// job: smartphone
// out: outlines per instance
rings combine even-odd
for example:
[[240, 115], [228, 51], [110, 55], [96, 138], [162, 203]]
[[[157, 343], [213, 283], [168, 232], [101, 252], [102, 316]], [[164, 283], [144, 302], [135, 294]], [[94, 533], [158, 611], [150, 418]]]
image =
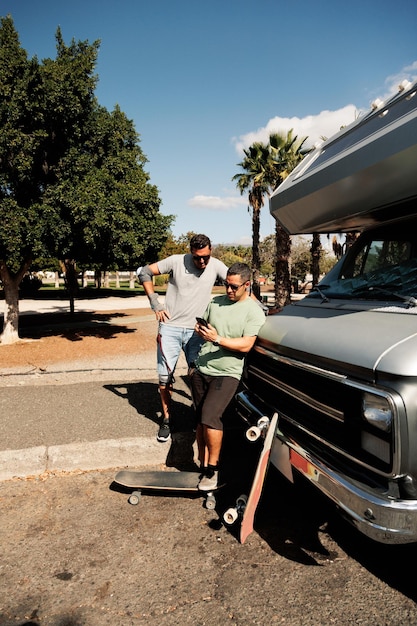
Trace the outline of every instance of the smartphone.
[[208, 327], [208, 324], [206, 320], [200, 317], [196, 317], [196, 319], [199, 325], [201, 326]]

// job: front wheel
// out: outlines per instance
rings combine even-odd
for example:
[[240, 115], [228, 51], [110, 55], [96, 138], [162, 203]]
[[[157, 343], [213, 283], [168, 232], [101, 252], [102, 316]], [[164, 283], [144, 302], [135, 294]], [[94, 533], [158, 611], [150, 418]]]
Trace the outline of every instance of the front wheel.
[[139, 491], [133, 491], [128, 500], [128, 502], [132, 505], [136, 505], [139, 503], [141, 496], [141, 492]]

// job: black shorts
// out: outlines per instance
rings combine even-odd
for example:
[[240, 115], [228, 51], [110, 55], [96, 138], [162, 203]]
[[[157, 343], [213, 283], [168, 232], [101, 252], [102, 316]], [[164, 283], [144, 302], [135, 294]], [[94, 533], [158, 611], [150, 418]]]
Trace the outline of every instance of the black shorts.
[[233, 398], [239, 385], [239, 380], [233, 377], [227, 376], [214, 377], [205, 375], [196, 370], [191, 377], [191, 384], [193, 400], [196, 413], [197, 421], [211, 428], [218, 430], [223, 430], [222, 416]]

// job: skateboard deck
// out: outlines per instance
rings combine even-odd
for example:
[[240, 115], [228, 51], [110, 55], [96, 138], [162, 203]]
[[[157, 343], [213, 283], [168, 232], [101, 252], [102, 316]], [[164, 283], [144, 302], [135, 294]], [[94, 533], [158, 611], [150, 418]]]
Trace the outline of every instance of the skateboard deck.
[[176, 471], [144, 471], [122, 470], [117, 473], [114, 479], [116, 483], [125, 487], [134, 489], [129, 498], [130, 504], [138, 504], [140, 499], [142, 490], [172, 492], [182, 492], [195, 493], [204, 496], [206, 499], [205, 503], [207, 508], [211, 509], [215, 508], [216, 502], [214, 494], [222, 485], [211, 491], [203, 491], [198, 489], [199, 475], [197, 472]]
[[278, 418], [278, 413], [274, 413], [264, 436], [264, 441], [250, 491], [249, 496], [241, 495], [237, 500], [235, 508], [227, 510], [224, 515], [224, 519], [228, 524], [233, 523], [241, 514], [241, 522], [239, 538], [242, 545], [253, 530], [254, 518], [261, 495], [270, 459], [272, 445], [276, 434]]

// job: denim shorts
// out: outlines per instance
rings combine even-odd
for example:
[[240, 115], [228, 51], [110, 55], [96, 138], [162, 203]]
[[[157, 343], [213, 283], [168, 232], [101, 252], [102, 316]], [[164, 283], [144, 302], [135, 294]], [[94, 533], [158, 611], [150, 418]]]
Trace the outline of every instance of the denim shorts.
[[160, 322], [159, 326], [157, 340], [157, 370], [160, 384], [164, 384], [172, 382], [175, 370], [181, 351], [184, 351], [185, 356], [188, 367], [192, 366], [196, 360], [203, 341], [199, 335], [193, 329], [180, 327], [176, 327]]

